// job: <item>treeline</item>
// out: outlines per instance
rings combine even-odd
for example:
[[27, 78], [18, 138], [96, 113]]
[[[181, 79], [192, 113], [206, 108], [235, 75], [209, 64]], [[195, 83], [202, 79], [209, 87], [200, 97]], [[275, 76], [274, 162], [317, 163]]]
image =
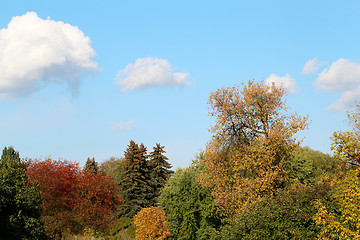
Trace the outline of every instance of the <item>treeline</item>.
[[197, 155], [189, 167], [172, 171], [163, 146], [157, 144], [150, 153], [145, 146], [131, 140], [122, 159], [110, 159], [100, 164], [89, 158], [82, 170], [76, 163], [51, 159], [39, 160], [23, 160], [13, 148], [4, 148], [0, 163], [0, 239], [74, 239], [80, 235], [85, 239], [230, 239], [360, 239], [360, 134], [360, 104], [356, 105], [347, 115], [353, 131], [333, 133], [332, 144], [333, 156], [300, 146], [301, 141], [295, 137], [297, 133], [307, 128], [309, 118], [290, 113], [285, 103], [285, 88], [250, 81], [240, 86], [219, 89], [210, 94], [209, 103], [210, 115], [216, 119], [211, 129], [212, 137], [203, 151]]

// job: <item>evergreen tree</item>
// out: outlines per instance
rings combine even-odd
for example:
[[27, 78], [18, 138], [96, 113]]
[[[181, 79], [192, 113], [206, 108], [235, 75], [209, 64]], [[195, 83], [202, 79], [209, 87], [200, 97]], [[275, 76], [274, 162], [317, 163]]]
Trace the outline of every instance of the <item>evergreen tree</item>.
[[88, 158], [84, 167], [83, 171], [85, 172], [89, 171], [89, 170], [94, 172], [97, 173], [98, 171], [98, 165], [94, 158], [90, 159], [91, 158]]
[[12, 147], [8, 148], [5, 147], [0, 160], [0, 239], [42, 239], [46, 238], [43, 225], [40, 220], [41, 210], [42, 212], [41, 203], [42, 205], [40, 193], [35, 187], [29, 187], [26, 170], [28, 165], [26, 161], [20, 159], [19, 154]]
[[122, 167], [123, 174], [121, 179], [119, 179], [119, 185], [124, 203], [119, 206], [119, 210], [118, 214], [122, 217], [132, 217], [143, 208], [149, 206], [150, 204], [151, 195], [150, 178], [147, 161], [146, 147], [142, 143], [140, 146], [131, 140], [125, 153], [125, 157]]
[[156, 146], [152, 148], [154, 151], [150, 153], [149, 167], [151, 180], [152, 194], [152, 204], [154, 205], [156, 202], [157, 197], [160, 195], [160, 191], [164, 186], [170, 177], [174, 172], [171, 169], [171, 165], [167, 160], [169, 159], [163, 154], [167, 152], [164, 151], [164, 146], [159, 145], [161, 144], [156, 144]]

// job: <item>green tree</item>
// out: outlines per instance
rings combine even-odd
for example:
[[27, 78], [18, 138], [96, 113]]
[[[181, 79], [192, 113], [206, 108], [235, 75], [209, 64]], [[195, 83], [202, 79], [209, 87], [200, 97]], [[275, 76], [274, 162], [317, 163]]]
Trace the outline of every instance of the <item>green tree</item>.
[[216, 239], [226, 240], [249, 239], [255, 240], [272, 239], [276, 240], [287, 239], [306, 239], [311, 240], [316, 238], [320, 231], [320, 227], [318, 227], [313, 219], [317, 211], [314, 203], [317, 198], [323, 198], [326, 194], [330, 186], [327, 184], [323, 184], [312, 187], [296, 182], [286, 189], [279, 189], [272, 195], [268, 195], [248, 208], [241, 212], [232, 219], [227, 220], [220, 233]]
[[215, 204], [214, 200], [211, 194], [211, 190], [207, 187], [202, 187], [199, 182], [198, 178], [200, 167], [196, 164], [200, 161], [196, 160], [190, 167], [183, 169], [177, 169], [174, 175], [170, 178], [168, 182], [162, 190], [158, 201], [160, 208], [166, 212], [167, 219], [170, 223], [170, 227], [171, 235], [177, 239], [184, 239], [188, 240], [197, 239], [208, 239], [215, 234], [221, 223], [220, 216], [220, 210]]
[[171, 165], [168, 161], [168, 158], [164, 155], [165, 151], [164, 150], [164, 146], [159, 145], [161, 144], [155, 144], [157, 145], [153, 148], [153, 152], [150, 153], [149, 158], [150, 158], [148, 162], [150, 174], [152, 191], [153, 196], [152, 197], [152, 205], [155, 205], [157, 197], [160, 195], [160, 191], [164, 186], [170, 177], [174, 172], [175, 171], [170, 170], [172, 166]]
[[45, 239], [45, 233], [43, 225], [40, 220], [41, 212], [41, 199], [40, 192], [34, 187], [28, 186], [27, 168], [28, 164], [25, 160], [20, 159], [19, 154], [11, 147], [4, 147], [0, 161], [0, 239]]
[[131, 141], [124, 155], [124, 161], [121, 167], [123, 173], [118, 183], [120, 188], [120, 193], [124, 202], [119, 207], [119, 212], [118, 210], [119, 217], [132, 217], [143, 208], [148, 207], [150, 203], [151, 196], [150, 175], [148, 167], [146, 151], [146, 147], [142, 144], [140, 146], [133, 141]]
[[313, 186], [322, 179], [322, 176], [336, 173], [339, 162], [336, 158], [332, 157], [328, 154], [325, 154], [319, 151], [315, 151], [308, 147], [299, 147], [299, 149], [295, 151], [291, 157], [286, 160], [287, 165], [287, 169], [288, 175], [290, 179], [297, 179], [301, 183], [305, 183], [308, 185]]

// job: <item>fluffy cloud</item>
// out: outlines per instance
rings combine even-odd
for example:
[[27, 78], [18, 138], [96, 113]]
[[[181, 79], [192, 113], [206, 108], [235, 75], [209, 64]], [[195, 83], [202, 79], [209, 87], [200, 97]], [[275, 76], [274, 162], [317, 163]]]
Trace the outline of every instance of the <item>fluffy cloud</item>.
[[89, 37], [84, 36], [84, 33], [76, 27], [59, 21], [39, 18], [35, 12], [29, 12], [22, 16], [13, 17], [7, 28], [0, 29], [0, 95], [4, 96], [11, 95], [27, 95], [52, 82], [66, 82], [75, 92], [80, 80], [79, 76], [85, 72], [97, 70], [97, 64], [93, 61], [95, 53], [91, 46], [91, 42]]
[[339, 100], [335, 103], [330, 105], [328, 109], [338, 111], [344, 110], [348, 106], [354, 102], [354, 100], [360, 96], [360, 64], [351, 62], [347, 59], [342, 58], [332, 63], [330, 67], [323, 70], [318, 76], [316, 80], [315, 85], [317, 89], [321, 89], [330, 92], [336, 92], [343, 93]]
[[140, 58], [136, 60], [135, 64], [128, 64], [124, 69], [119, 71], [116, 78], [118, 84], [123, 86], [122, 91], [127, 91], [137, 89], [147, 89], [155, 87], [165, 86], [169, 87], [176, 86], [185, 86], [189, 85], [188, 77], [188, 73], [172, 73], [172, 67], [167, 60], [155, 58], [147, 57], [149, 58]]
[[287, 74], [283, 77], [281, 77], [275, 74], [271, 74], [268, 78], [265, 79], [265, 83], [269, 85], [273, 83], [275, 83], [275, 85], [280, 86], [287, 89], [290, 94], [294, 94], [297, 93], [298, 89], [296, 82], [289, 74]]
[[302, 71], [303, 74], [311, 74], [317, 72], [321, 66], [322, 66], [327, 63], [323, 62], [319, 62], [317, 57], [314, 58], [309, 60], [305, 63], [305, 64]]
[[126, 122], [112, 122], [111, 125], [112, 129], [115, 130], [126, 131], [131, 130], [135, 128], [135, 122], [132, 120], [130, 120]]

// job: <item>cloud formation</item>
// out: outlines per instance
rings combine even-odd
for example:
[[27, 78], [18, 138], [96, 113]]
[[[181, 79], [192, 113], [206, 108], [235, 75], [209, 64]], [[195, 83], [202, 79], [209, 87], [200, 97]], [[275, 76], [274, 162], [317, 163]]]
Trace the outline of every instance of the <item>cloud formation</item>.
[[320, 62], [318, 61], [318, 57], [315, 57], [315, 58], [308, 60], [305, 64], [302, 71], [303, 74], [310, 74], [314, 73], [318, 71], [320, 67], [326, 64], [326, 62]]
[[286, 89], [287, 89], [290, 94], [294, 94], [297, 93], [298, 89], [298, 87], [296, 81], [288, 74], [287, 74], [283, 77], [281, 77], [275, 74], [271, 74], [268, 78], [265, 79], [265, 83], [268, 85], [272, 84], [274, 82], [276, 86], [280, 86]]
[[135, 128], [135, 122], [132, 120], [130, 120], [126, 122], [114, 122], [114, 120], [111, 124], [112, 129], [114, 130], [127, 131], [131, 130]]
[[116, 78], [118, 84], [123, 86], [122, 91], [126, 91], [138, 89], [147, 89], [151, 88], [164, 86], [168, 87], [179, 86], [186, 86], [190, 84], [188, 80], [188, 73], [179, 73], [181, 72], [173, 73], [172, 71], [172, 67], [167, 60], [156, 58], [149, 57], [145, 58], [138, 58], [134, 64], [128, 64], [124, 69], [119, 71]]
[[66, 82], [75, 93], [80, 82], [80, 75], [87, 72], [97, 70], [97, 65], [93, 60], [95, 56], [95, 52], [92, 48], [90, 39], [77, 27], [60, 21], [39, 18], [35, 12], [29, 12], [22, 16], [13, 17], [7, 28], [0, 29], [0, 95], [4, 97], [10, 95], [27, 95], [45, 86], [50, 83]]
[[329, 110], [340, 111], [345, 109], [349, 105], [353, 104], [354, 100], [360, 97], [360, 64], [351, 62], [347, 59], [340, 58], [336, 61], [332, 63], [330, 67], [323, 70], [318, 76], [315, 83], [316, 88], [319, 89], [330, 92], [338, 92], [342, 94], [339, 100], [328, 107]]

